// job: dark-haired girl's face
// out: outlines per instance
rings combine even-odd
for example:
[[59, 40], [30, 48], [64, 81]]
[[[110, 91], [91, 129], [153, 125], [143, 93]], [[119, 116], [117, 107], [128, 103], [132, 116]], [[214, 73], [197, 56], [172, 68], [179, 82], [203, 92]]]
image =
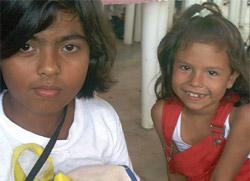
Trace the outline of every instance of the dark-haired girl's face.
[[229, 62], [227, 54], [225, 50], [220, 50], [214, 45], [209, 45], [201, 43], [194, 43], [193, 45], [187, 48], [178, 50], [176, 56], [174, 63], [173, 70], [172, 86], [175, 93], [183, 102], [188, 109], [201, 112], [204, 111], [215, 110], [220, 100], [224, 95], [227, 89], [232, 87], [238, 75], [236, 72], [232, 74], [230, 69]]
[[56, 21], [46, 29], [36, 34], [15, 54], [9, 58], [1, 61], [1, 70], [3, 77], [8, 89], [8, 91], [5, 97], [6, 101], [5, 102], [10, 104], [13, 109], [12, 112], [15, 112], [15, 109], [22, 109], [27, 111], [25, 112], [45, 113], [49, 113], [61, 110], [64, 106], [72, 101], [84, 84], [89, 61], [89, 48], [80, 22], [78, 18], [69, 14], [59, 12]]

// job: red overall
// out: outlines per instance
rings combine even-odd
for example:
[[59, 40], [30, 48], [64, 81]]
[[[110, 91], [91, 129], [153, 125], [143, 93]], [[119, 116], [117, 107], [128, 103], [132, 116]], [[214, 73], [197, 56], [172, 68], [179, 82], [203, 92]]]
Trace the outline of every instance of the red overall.
[[[223, 150], [225, 144], [224, 131], [224, 124], [226, 119], [228, 115], [231, 111], [233, 107], [233, 102], [229, 101], [224, 98], [221, 102], [217, 109], [215, 114], [211, 122], [211, 135], [206, 138], [200, 142], [194, 145], [190, 148], [182, 152], [176, 154], [172, 153], [172, 138], [175, 127], [178, 119], [183, 107], [183, 103], [180, 101], [170, 103], [166, 101], [163, 110], [162, 117], [162, 121], [163, 133], [165, 141], [165, 155], [168, 161], [170, 173], [177, 173], [185, 176], [187, 180], [198, 181], [208, 181], [218, 161]], [[250, 181], [250, 159], [246, 159], [237, 176], [234, 180], [237, 181]]]

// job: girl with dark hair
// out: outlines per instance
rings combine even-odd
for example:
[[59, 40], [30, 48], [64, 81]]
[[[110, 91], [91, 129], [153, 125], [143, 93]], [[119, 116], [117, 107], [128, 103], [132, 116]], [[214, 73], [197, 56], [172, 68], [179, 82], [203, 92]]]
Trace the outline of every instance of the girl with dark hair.
[[238, 30], [232, 23], [222, 16], [220, 10], [216, 4], [210, 3], [204, 3], [201, 5], [196, 4], [192, 6], [185, 11], [162, 40], [158, 48], [158, 58], [160, 66], [161, 74], [155, 85], [155, 90], [158, 100], [151, 110], [152, 117], [158, 134], [163, 145], [167, 163], [167, 170], [169, 174], [169, 180], [195, 180], [199, 181], [218, 180], [237, 180], [241, 181], [250, 179], [250, 143], [250, 116], [249, 112], [250, 108], [250, 93], [249, 58], [247, 58], [243, 40]]
[[[114, 81], [111, 74], [116, 52], [112, 33], [103, 13], [100, 1], [84, 0], [69, 1], [65, 0], [22, 1], [18, 0], [1, 0], [1, 10], [0, 14], [1, 20], [0, 64], [1, 76], [0, 98], [1, 102], [0, 107], [0, 180], [24, 180], [36, 162], [45, 146], [51, 145], [48, 141], [53, 138], [56, 142], [48, 160], [51, 159], [53, 163], [54, 173], [62, 172], [66, 174], [79, 168], [97, 165], [126, 165], [132, 168], [120, 121], [115, 111], [111, 105], [96, 96], [94, 92], [106, 92]], [[48, 165], [46, 161], [44, 166], [36, 176], [36, 178], [48, 178]]]

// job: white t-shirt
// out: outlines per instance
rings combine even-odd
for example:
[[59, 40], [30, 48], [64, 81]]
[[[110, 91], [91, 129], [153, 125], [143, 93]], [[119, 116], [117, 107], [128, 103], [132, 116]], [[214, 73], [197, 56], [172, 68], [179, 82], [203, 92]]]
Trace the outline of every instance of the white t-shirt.
[[[129, 157], [123, 132], [119, 118], [115, 111], [110, 104], [96, 96], [91, 99], [76, 99], [75, 106], [74, 120], [69, 131], [68, 138], [65, 140], [57, 140], [57, 141], [50, 155], [52, 159], [55, 173], [62, 172], [66, 174], [78, 168], [97, 165], [107, 165], [111, 164], [122, 165], [128, 165], [132, 170], [132, 165]], [[35, 143], [45, 147], [49, 140], [48, 138], [35, 134], [20, 127], [8, 119], [4, 113], [2, 104], [3, 92], [0, 96], [0, 174], [0, 181], [13, 180], [13, 152], [15, 148], [23, 144], [30, 143]], [[30, 166], [24, 158], [23, 164], [21, 159], [19, 161], [25, 172], [29, 172], [30, 168], [25, 168], [26, 166]], [[28, 161], [33, 161], [32, 156], [31, 154]]]

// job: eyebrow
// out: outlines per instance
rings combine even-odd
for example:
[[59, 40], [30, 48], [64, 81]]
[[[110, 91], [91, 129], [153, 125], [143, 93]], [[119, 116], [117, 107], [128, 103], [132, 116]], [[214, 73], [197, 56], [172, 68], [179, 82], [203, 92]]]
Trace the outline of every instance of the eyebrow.
[[187, 62], [183, 61], [180, 59], [176, 58], [174, 61], [175, 63], [182, 64], [189, 64]]
[[64, 42], [70, 40], [86, 40], [87, 42], [87, 38], [86, 37], [79, 34], [73, 34], [71, 35], [64, 36], [60, 38], [55, 42], [62, 43], [60, 42]]
[[[188, 66], [192, 66], [190, 64], [186, 62], [179, 59], [177, 59], [174, 61], [178, 64], [183, 64]], [[210, 66], [212, 67], [206, 67], [206, 69], [207, 69], [210, 70], [208, 69], [214, 70], [218, 70], [216, 71], [220, 70], [224, 70], [223, 69], [222, 67], [214, 67]]]
[[[73, 34], [72, 34], [60, 37], [58, 39], [57, 38], [55, 42], [58, 43], [60, 43], [71, 40], [83, 40], [87, 41], [87, 38], [86, 37], [81, 35], [77, 33]], [[33, 36], [30, 40], [36, 41], [40, 43], [41, 41], [41, 43], [48, 42], [46, 39], [35, 36]]]

